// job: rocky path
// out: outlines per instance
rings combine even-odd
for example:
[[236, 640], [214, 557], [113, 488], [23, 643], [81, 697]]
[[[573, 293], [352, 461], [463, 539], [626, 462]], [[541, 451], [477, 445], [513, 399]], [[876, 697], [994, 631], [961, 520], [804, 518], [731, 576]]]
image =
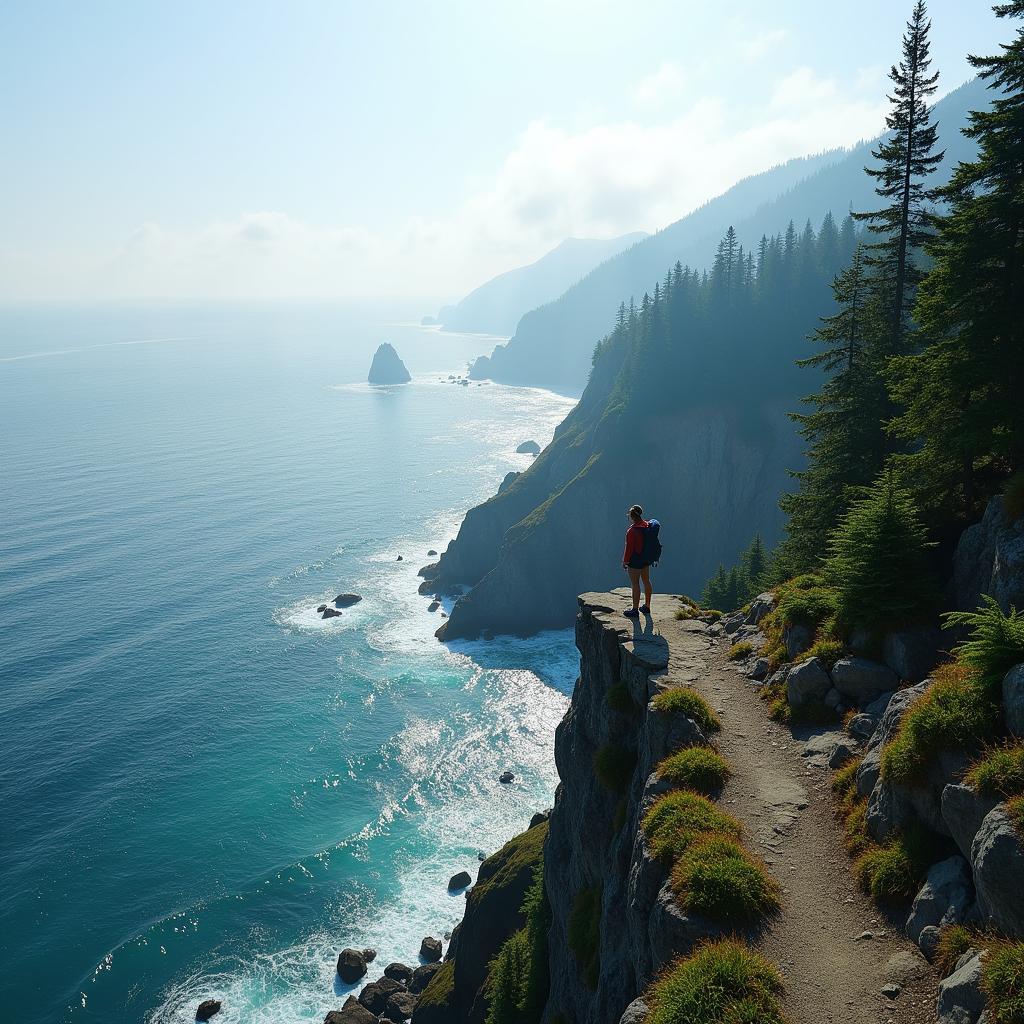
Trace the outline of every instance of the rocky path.
[[729, 641], [712, 639], [699, 623], [674, 620], [678, 602], [668, 597], [655, 599], [653, 620], [636, 626], [635, 646], [668, 641], [668, 676], [695, 686], [718, 711], [724, 725], [717, 744], [735, 772], [720, 800], [746, 826], [749, 846], [761, 855], [784, 888], [784, 907], [762, 938], [761, 950], [780, 969], [786, 981], [786, 1007], [795, 1024], [932, 1024], [935, 1020], [936, 977], [915, 946], [901, 935], [899, 920], [890, 921], [855, 886], [834, 814], [821, 736], [797, 735], [771, 721], [754, 687], [726, 657]]

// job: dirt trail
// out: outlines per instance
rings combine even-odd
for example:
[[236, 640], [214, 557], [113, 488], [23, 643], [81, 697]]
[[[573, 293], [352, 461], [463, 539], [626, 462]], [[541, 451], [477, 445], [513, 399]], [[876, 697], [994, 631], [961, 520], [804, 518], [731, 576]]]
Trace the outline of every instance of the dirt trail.
[[[721, 715], [723, 729], [716, 743], [734, 772], [720, 802], [746, 826], [748, 845], [766, 861], [784, 889], [784, 907], [762, 938], [760, 949], [783, 973], [786, 984], [786, 1008], [795, 1024], [934, 1024], [936, 976], [914, 945], [902, 936], [899, 919], [891, 921], [856, 888], [833, 809], [828, 770], [821, 756], [808, 756], [812, 729], [798, 737], [770, 720], [753, 684], [726, 657], [729, 641], [712, 639], [698, 623], [675, 620], [676, 599], [655, 598], [653, 629], [669, 642], [668, 676], [694, 685]], [[891, 982], [902, 987], [894, 999], [884, 995], [881, 989]]]

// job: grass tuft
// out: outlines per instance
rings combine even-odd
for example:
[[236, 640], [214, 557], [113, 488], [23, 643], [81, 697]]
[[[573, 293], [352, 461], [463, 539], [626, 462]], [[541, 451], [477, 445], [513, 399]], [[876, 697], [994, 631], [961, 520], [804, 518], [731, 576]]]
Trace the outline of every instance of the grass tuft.
[[1001, 746], [993, 747], [986, 751], [982, 758], [973, 764], [965, 777], [965, 781], [985, 795], [1006, 798], [1017, 796], [1024, 793], [1024, 741], [1018, 740]]
[[941, 977], [945, 978], [955, 970], [957, 962], [969, 948], [978, 947], [978, 941], [970, 929], [963, 925], [956, 924], [946, 926], [941, 929], [934, 961]]
[[780, 887], [768, 874], [766, 868], [755, 860], [735, 839], [724, 835], [711, 835], [695, 841], [688, 847], [672, 870], [671, 886], [681, 906], [688, 911], [698, 913], [721, 924], [738, 926], [756, 923], [777, 910], [780, 904]]
[[750, 655], [753, 651], [753, 645], [750, 641], [742, 640], [731, 645], [727, 655], [730, 660], [740, 660]]
[[854, 864], [854, 872], [863, 890], [881, 902], [890, 903], [906, 901], [916, 895], [932, 858], [931, 842], [924, 830], [910, 829], [881, 847], [875, 847], [867, 850], [858, 857]]
[[982, 967], [981, 987], [988, 997], [987, 1015], [997, 1024], [1020, 1024], [1024, 1019], [1024, 942], [997, 942], [990, 945]]
[[743, 830], [737, 820], [721, 810], [705, 797], [688, 790], [680, 790], [665, 795], [654, 804], [644, 817], [641, 826], [655, 856], [666, 859], [675, 859], [685, 852], [688, 846], [699, 838], [710, 833], [718, 833], [738, 839]]
[[599, 782], [607, 789], [615, 793], [622, 793], [627, 787], [636, 764], [636, 754], [617, 743], [607, 743], [594, 754], [594, 770]]
[[782, 991], [782, 981], [776, 970], [764, 959], [737, 940], [727, 939], [702, 946], [689, 956], [674, 963], [653, 985], [645, 998], [652, 1008], [646, 1024], [787, 1024], [778, 998]]
[[817, 657], [831, 670], [835, 664], [845, 653], [845, 645], [840, 641], [828, 638], [818, 638], [803, 657]]
[[674, 785], [695, 791], [705, 795], [711, 795], [719, 791], [731, 775], [729, 765], [721, 755], [708, 747], [691, 747], [682, 750], [662, 760], [657, 766], [656, 771], [661, 777]]
[[715, 733], [721, 731], [721, 723], [714, 711], [703, 697], [694, 690], [684, 687], [662, 690], [652, 701], [652, 706], [655, 711], [663, 713], [681, 713], [695, 721], [705, 733]]

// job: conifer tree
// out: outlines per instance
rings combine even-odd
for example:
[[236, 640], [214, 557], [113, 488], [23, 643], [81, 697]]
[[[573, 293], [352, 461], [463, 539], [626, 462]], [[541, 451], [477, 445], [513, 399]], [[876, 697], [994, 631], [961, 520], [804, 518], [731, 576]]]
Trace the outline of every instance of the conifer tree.
[[[940, 192], [948, 207], [938, 222], [938, 235], [928, 249], [935, 263], [921, 287], [916, 313], [922, 332], [932, 343], [921, 352], [894, 361], [891, 376], [893, 395], [906, 409], [892, 424], [893, 433], [911, 443], [911, 453], [898, 460], [929, 506], [958, 518], [971, 518], [1007, 475], [1024, 469], [1024, 28], [1018, 28], [1014, 39], [997, 56], [968, 58], [993, 89], [1000, 90], [988, 110], [972, 112], [964, 134], [978, 142], [978, 158], [957, 167], [948, 186]], [[1024, 18], [1024, 0], [994, 6], [998, 17]]]
[[924, 0], [916, 1], [902, 44], [902, 60], [891, 68], [889, 76], [893, 84], [890, 112], [885, 119], [890, 133], [871, 154], [880, 164], [865, 171], [877, 181], [875, 193], [889, 204], [876, 211], [854, 213], [855, 218], [865, 221], [878, 240], [868, 247], [868, 263], [875, 268], [874, 280], [883, 298], [889, 329], [889, 353], [893, 355], [903, 352], [909, 310], [920, 273], [915, 253], [928, 237], [932, 194], [924, 182], [942, 160], [944, 153], [934, 153], [938, 128], [931, 122], [927, 99], [936, 92], [938, 73], [929, 74], [929, 27]]

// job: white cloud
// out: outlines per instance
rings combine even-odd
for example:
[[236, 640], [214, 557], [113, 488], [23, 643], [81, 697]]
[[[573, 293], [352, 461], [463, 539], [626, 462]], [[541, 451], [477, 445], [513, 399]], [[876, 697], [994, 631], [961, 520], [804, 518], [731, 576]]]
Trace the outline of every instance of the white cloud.
[[632, 89], [631, 96], [637, 106], [644, 108], [660, 107], [675, 103], [683, 97], [688, 81], [688, 75], [678, 63], [666, 62], [655, 72], [645, 77]]
[[789, 35], [785, 29], [773, 29], [753, 33], [740, 39], [738, 46], [740, 55], [749, 60], [759, 59], [775, 49]]
[[[867, 95], [802, 66], [770, 82], [741, 109], [713, 96], [696, 97], [673, 116], [650, 124], [628, 119], [571, 129], [544, 119], [529, 123], [492, 177], [449, 215], [412, 217], [399, 231], [385, 235], [366, 226], [331, 226], [307, 223], [280, 211], [251, 212], [191, 229], [145, 223], [115, 252], [98, 259], [96, 254], [0, 254], [0, 288], [13, 297], [27, 297], [53, 279], [53, 260], [63, 260], [64, 279], [74, 282], [74, 296], [375, 299], [391, 294], [398, 280], [409, 297], [429, 302], [453, 299], [501, 270], [533, 260], [567, 236], [607, 237], [639, 229], [654, 231], [672, 222], [742, 178], [795, 156], [853, 143], [881, 130], [885, 99], [877, 89]], [[638, 85], [634, 95], [655, 97], [683, 84], [686, 75], [676, 65], [667, 65]]]

